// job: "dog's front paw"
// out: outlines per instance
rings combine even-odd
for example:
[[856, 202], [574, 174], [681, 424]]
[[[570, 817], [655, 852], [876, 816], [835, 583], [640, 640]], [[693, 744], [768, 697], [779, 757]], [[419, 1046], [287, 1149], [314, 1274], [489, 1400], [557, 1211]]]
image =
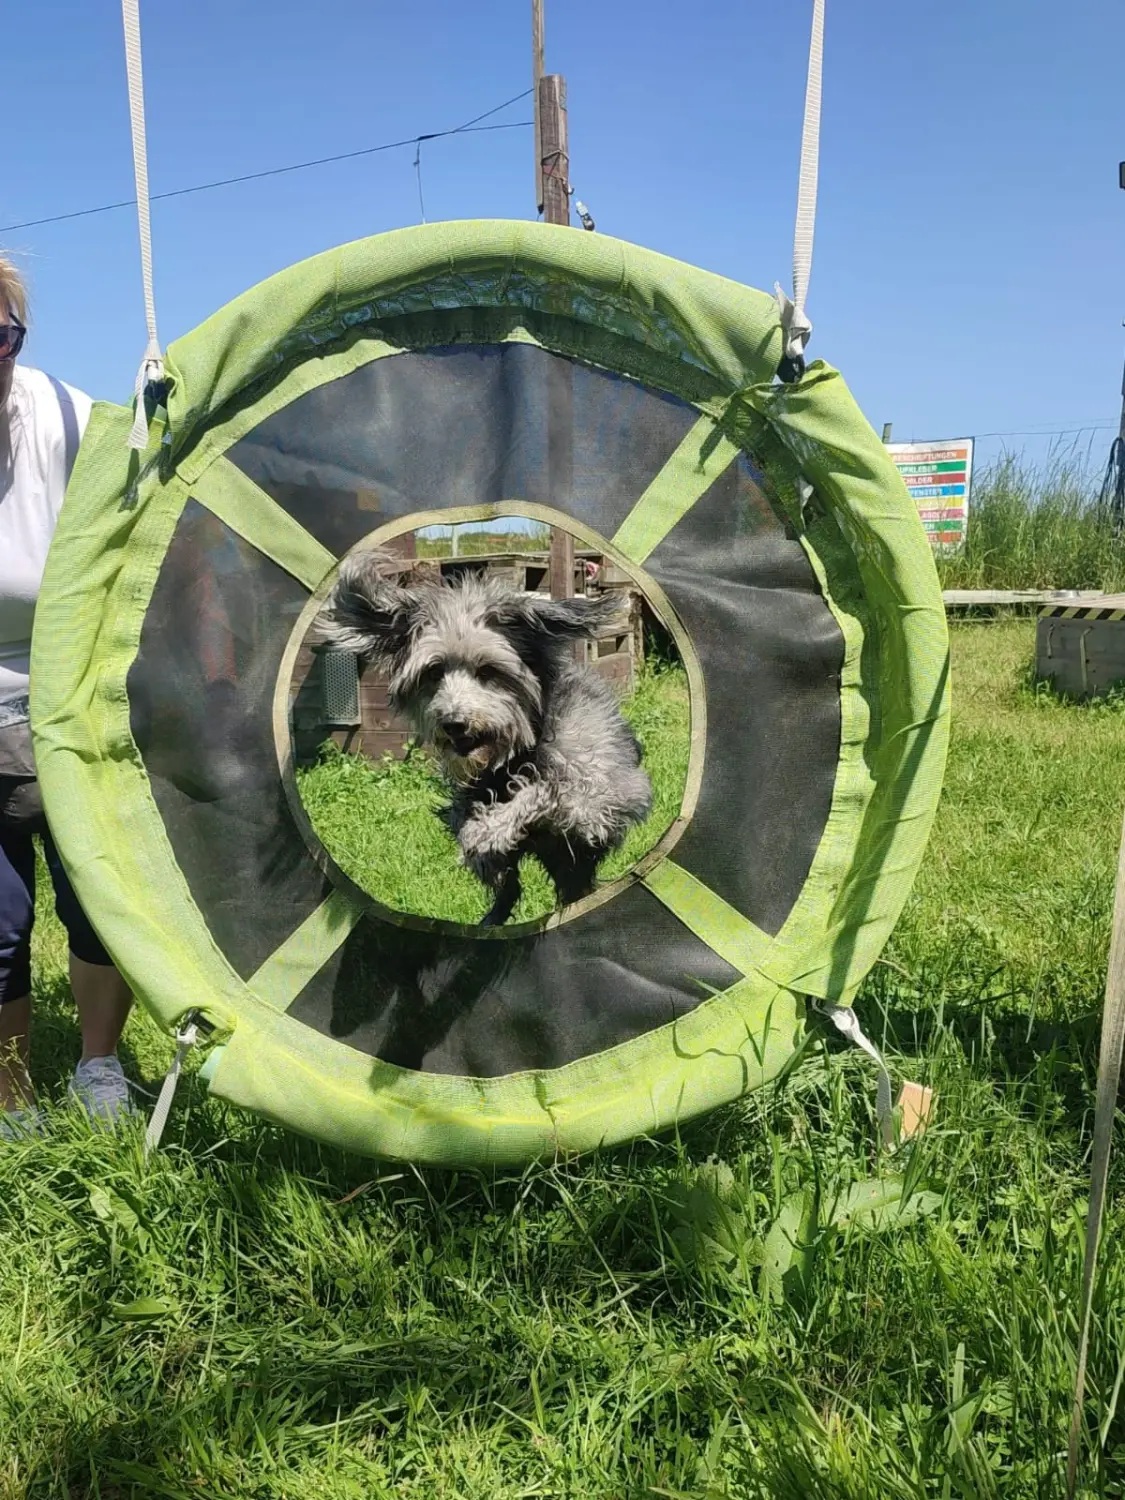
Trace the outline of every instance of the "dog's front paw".
[[495, 809], [481, 809], [476, 811], [462, 823], [457, 835], [464, 862], [471, 866], [508, 851], [509, 842], [503, 821], [494, 815]]

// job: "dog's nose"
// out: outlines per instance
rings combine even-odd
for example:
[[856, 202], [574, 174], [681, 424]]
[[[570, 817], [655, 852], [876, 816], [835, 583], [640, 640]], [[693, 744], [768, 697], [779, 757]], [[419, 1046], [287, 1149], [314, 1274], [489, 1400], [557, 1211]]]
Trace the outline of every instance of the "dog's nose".
[[445, 720], [443, 723], [443, 729], [447, 736], [454, 740], [462, 739], [466, 737], [468, 729], [468, 725], [466, 721], [458, 720]]

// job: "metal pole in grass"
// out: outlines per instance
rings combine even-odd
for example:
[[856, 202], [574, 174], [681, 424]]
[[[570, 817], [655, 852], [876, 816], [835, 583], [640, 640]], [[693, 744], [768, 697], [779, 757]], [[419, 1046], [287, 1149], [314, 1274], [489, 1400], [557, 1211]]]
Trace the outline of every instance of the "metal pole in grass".
[[1075, 1497], [1082, 1432], [1083, 1407], [1099, 1237], [1102, 1223], [1125, 1035], [1125, 828], [1123, 824], [1118, 866], [1098, 1065], [1090, 1191], [1080, 1306], [1080, 1328], [1074, 1397], [1068, 1447], [1067, 1500]]
[[[1125, 371], [1123, 371], [1121, 416], [1118, 435], [1111, 447], [1111, 451], [1099, 500], [1099, 511], [1108, 505], [1115, 535], [1120, 533], [1125, 523]], [[1125, 191], [1125, 162], [1119, 162], [1119, 187]]]

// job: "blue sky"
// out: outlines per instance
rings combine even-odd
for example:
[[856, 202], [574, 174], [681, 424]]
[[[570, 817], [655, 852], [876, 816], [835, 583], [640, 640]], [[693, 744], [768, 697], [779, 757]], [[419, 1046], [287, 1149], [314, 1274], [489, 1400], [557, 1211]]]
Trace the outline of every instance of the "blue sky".
[[[1048, 439], [1021, 434], [1084, 429], [1070, 438], [1101, 461], [1117, 420], [1125, 335], [1125, 194], [1115, 186], [1125, 127], [1114, 63], [1125, 51], [1125, 7], [1117, 0], [932, 0], [928, 3], [828, 0], [821, 190], [810, 304], [816, 353], [841, 368], [873, 424], [893, 421], [896, 438], [1005, 433], [982, 443], [982, 458], [1004, 445], [1040, 452]], [[547, 67], [569, 81], [572, 179], [603, 230], [765, 289], [788, 281], [810, 7], [806, 0], [709, 0], [693, 6], [652, 0], [546, 0]], [[158, 192], [455, 126], [518, 93], [530, 83], [529, 0], [301, 3], [297, 0], [141, 0], [152, 191]], [[153, 205], [157, 309], [162, 340], [169, 342], [258, 280], [318, 250], [420, 218], [412, 147]], [[6, 8], [8, 149], [0, 189], [0, 227], [132, 196], [132, 167], [119, 8], [113, 0], [38, 0]], [[29, 275], [35, 322], [26, 357], [98, 397], [126, 399], [145, 343], [135, 217], [125, 210], [0, 234]], [[421, 151], [427, 217], [533, 217], [531, 130], [518, 128], [429, 143]], [[494, 118], [497, 123], [531, 118], [527, 99]]]

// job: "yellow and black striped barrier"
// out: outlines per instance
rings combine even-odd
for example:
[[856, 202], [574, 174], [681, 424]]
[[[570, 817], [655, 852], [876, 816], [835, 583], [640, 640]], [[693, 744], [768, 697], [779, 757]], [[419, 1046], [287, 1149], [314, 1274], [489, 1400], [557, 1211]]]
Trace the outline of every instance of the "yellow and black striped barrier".
[[1040, 609], [1039, 619], [1063, 619], [1125, 621], [1125, 605], [1099, 605], [1050, 606]]

